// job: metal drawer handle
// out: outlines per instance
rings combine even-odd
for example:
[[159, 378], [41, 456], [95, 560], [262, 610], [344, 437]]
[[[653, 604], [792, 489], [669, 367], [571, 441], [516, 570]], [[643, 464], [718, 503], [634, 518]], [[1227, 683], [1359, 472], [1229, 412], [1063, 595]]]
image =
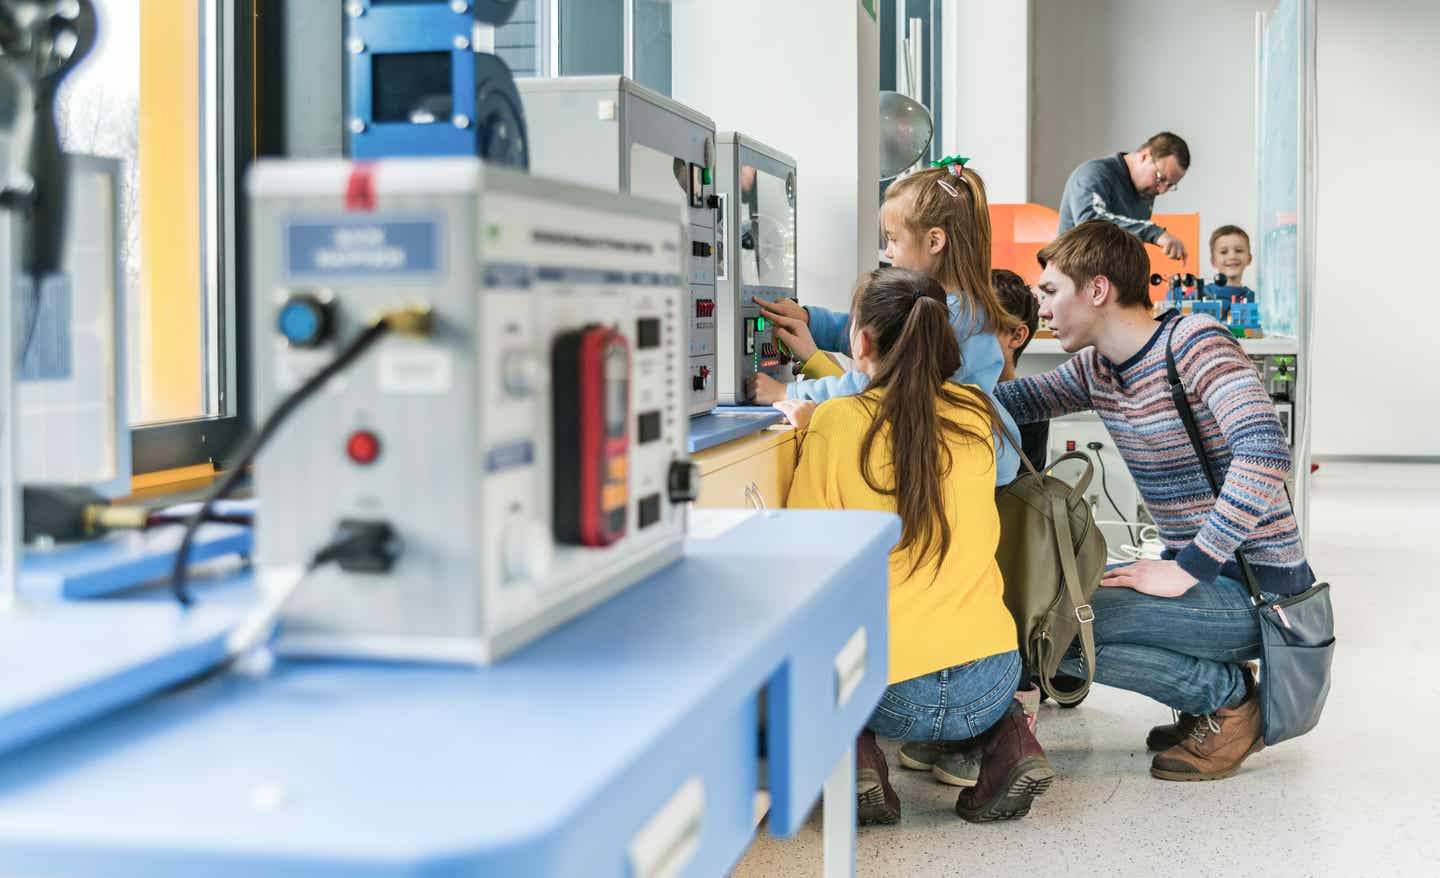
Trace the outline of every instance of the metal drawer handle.
[[760, 490], [753, 481], [746, 486], [744, 494], [748, 504], [755, 510], [763, 512], [769, 510]]
[[843, 708], [864, 677], [868, 648], [868, 637], [866, 629], [862, 626], [855, 631], [845, 645], [835, 656], [834, 663], [836, 686], [836, 709]]
[[693, 858], [699, 847], [705, 810], [705, 786], [699, 777], [691, 777], [632, 838], [628, 846], [631, 878], [673, 878], [681, 873]]

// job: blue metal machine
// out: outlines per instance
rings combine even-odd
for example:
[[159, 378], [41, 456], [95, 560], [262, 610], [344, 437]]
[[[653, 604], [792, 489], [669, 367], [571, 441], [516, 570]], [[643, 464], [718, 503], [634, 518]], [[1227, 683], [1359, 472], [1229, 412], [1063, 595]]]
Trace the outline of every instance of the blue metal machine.
[[501, 0], [352, 0], [346, 3], [345, 50], [348, 58], [347, 153], [356, 160], [390, 157], [476, 156], [489, 162], [528, 170], [528, 148], [523, 108], [508, 66], [499, 58], [475, 44], [486, 32], [508, 20], [515, 4]]

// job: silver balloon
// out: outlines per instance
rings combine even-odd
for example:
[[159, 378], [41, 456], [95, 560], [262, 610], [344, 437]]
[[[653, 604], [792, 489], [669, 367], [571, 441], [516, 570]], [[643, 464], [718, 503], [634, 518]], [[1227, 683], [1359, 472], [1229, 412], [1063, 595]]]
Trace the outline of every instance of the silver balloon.
[[904, 95], [893, 91], [881, 91], [879, 100], [880, 168], [882, 180], [894, 178], [909, 168], [926, 155], [934, 132], [932, 117], [923, 105]]

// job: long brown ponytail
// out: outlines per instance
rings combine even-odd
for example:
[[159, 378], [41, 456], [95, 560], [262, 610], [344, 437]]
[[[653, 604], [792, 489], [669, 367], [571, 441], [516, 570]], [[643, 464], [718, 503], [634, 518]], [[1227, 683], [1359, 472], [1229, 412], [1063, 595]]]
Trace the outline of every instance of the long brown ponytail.
[[[872, 271], [856, 290], [852, 307], [852, 325], [868, 334], [875, 344], [878, 367], [869, 384], [869, 389], [885, 389], [878, 399], [867, 393], [860, 398], [872, 407], [870, 424], [861, 445], [861, 472], [868, 486], [879, 494], [894, 495], [903, 530], [896, 550], [915, 549], [911, 575], [932, 558], [943, 558], [949, 550], [951, 537], [942, 486], [953, 462], [946, 437], [985, 445], [994, 454], [993, 438], [1001, 429], [998, 415], [987, 395], [948, 381], [961, 364], [960, 349], [950, 322], [945, 290], [937, 280], [905, 269], [891, 268]], [[871, 465], [871, 451], [883, 428], [888, 428], [894, 482], [883, 485]], [[980, 415], [986, 424], [984, 431], [943, 417], [936, 408], [939, 400]]]
[[985, 185], [978, 173], [957, 165], [924, 169], [897, 180], [886, 189], [885, 202], [909, 198], [904, 223], [912, 231], [923, 236], [930, 228], [941, 228], [946, 236], [939, 278], [942, 284], [955, 284], [972, 299], [979, 312], [977, 321], [985, 332], [998, 333], [1012, 330], [1018, 323], [999, 303], [992, 287], [992, 232]]

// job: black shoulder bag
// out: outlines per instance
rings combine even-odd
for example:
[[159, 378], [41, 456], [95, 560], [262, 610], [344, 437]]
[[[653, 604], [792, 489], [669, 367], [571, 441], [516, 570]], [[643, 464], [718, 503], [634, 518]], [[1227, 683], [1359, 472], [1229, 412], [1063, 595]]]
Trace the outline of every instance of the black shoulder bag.
[[[1265, 745], [1272, 745], [1304, 734], [1317, 725], [1330, 689], [1330, 673], [1334, 650], [1333, 615], [1328, 583], [1316, 583], [1303, 593], [1267, 604], [1262, 597], [1248, 560], [1237, 550], [1236, 559], [1257, 614], [1262, 641], [1259, 695]], [[1177, 368], [1171, 344], [1173, 328], [1166, 341], [1166, 366], [1171, 395], [1217, 501], [1222, 490], [1202, 443], [1195, 418]]]

